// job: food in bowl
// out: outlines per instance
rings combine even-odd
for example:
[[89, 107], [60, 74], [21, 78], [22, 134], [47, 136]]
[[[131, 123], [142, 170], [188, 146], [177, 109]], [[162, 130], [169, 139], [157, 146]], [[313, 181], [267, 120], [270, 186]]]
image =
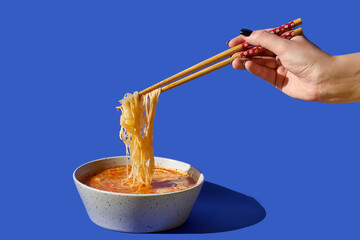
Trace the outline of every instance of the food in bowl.
[[97, 189], [106, 191], [122, 193], [141, 193], [145, 194], [156, 193], [165, 193], [178, 191], [186, 189], [192, 187], [196, 184], [196, 180], [185, 172], [167, 168], [164, 168], [156, 166], [153, 174], [150, 188], [146, 187], [147, 186], [133, 187], [132, 182], [128, 179], [128, 175], [131, 170], [131, 166], [127, 165], [117, 166], [109, 168], [94, 174], [87, 177], [82, 181], [84, 184]]
[[180, 172], [185, 172], [196, 181], [195, 185], [183, 190], [164, 193], [120, 193], [101, 190], [91, 187], [82, 182], [86, 178], [104, 170], [113, 168], [117, 166], [126, 165], [129, 160], [129, 156], [119, 156], [100, 159], [89, 162], [77, 168], [73, 174], [73, 178], [78, 191], [87, 212], [91, 220], [96, 224], [104, 228], [118, 231], [139, 233], [164, 231], [175, 228], [181, 225], [186, 221], [197, 198], [204, 182], [204, 176], [198, 169], [186, 163], [168, 158], [154, 157], [155, 166], [160, 168], [171, 169]]
[[98, 225], [108, 229], [126, 232], [155, 232], [168, 230], [182, 225], [188, 217], [204, 182], [204, 177], [200, 171], [188, 164], [178, 161], [164, 158], [154, 157], [153, 144], [153, 132], [154, 120], [160, 89], [156, 89], [148, 93], [142, 95], [138, 93], [128, 94], [119, 102], [123, 105], [117, 109], [123, 111], [120, 120], [120, 139], [125, 143], [127, 156], [106, 158], [87, 163], [76, 169], [73, 175], [74, 181], [87, 212], [91, 220]]

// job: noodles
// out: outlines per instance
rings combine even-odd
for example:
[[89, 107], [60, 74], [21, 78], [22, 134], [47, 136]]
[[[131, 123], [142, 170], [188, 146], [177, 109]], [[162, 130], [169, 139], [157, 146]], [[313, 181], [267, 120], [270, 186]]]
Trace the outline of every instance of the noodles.
[[131, 94], [126, 94], [124, 98], [120, 102], [122, 105], [122, 114], [120, 120], [121, 129], [119, 134], [120, 138], [126, 145], [126, 154], [131, 156], [131, 171], [126, 182], [123, 184], [130, 184], [131, 186], [140, 188], [144, 186], [150, 188], [151, 188], [151, 181], [154, 171], [153, 133], [154, 120], [160, 89], [156, 89], [149, 93], [140, 96], [138, 92]]

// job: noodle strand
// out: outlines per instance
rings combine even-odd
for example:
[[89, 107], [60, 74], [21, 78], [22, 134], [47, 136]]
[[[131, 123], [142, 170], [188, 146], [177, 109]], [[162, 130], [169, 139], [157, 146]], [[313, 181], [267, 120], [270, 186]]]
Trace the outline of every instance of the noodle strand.
[[130, 156], [132, 168], [127, 180], [130, 181], [132, 186], [140, 188], [144, 186], [150, 188], [151, 188], [151, 181], [154, 171], [155, 166], [154, 163], [153, 138], [153, 127], [157, 104], [160, 93], [160, 88], [141, 96], [137, 91], [133, 94], [126, 94], [124, 99], [120, 100], [122, 107], [122, 114], [120, 120], [121, 129], [119, 134], [120, 138], [124, 143], [126, 147], [126, 154]]

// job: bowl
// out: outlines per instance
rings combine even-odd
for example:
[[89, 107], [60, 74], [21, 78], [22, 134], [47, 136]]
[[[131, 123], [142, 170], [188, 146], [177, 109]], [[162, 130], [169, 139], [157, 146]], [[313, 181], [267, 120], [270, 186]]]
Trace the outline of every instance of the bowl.
[[177, 227], [183, 224], [187, 219], [198, 196], [204, 182], [204, 176], [198, 169], [186, 163], [168, 158], [155, 157], [155, 166], [174, 169], [186, 172], [197, 181], [196, 185], [187, 189], [179, 191], [167, 193], [147, 194], [131, 194], [110, 192], [96, 189], [88, 186], [81, 182], [85, 177], [113, 166], [125, 165], [129, 160], [129, 156], [118, 156], [99, 159], [83, 164], [74, 171], [73, 178], [77, 189], [90, 219], [96, 224], [104, 228], [117, 231], [139, 233], [166, 231]]

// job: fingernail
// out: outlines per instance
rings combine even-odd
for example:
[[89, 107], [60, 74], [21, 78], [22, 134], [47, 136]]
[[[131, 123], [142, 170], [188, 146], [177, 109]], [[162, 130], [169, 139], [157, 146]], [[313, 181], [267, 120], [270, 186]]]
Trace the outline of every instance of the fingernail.
[[253, 31], [245, 28], [244, 28], [240, 30], [240, 35], [249, 36], [250, 36]]
[[229, 44], [230, 40], [229, 39], [226, 43], [229, 47]]
[[243, 61], [242, 63], [244, 68], [246, 69], [246, 65], [245, 67], [246, 61]]

